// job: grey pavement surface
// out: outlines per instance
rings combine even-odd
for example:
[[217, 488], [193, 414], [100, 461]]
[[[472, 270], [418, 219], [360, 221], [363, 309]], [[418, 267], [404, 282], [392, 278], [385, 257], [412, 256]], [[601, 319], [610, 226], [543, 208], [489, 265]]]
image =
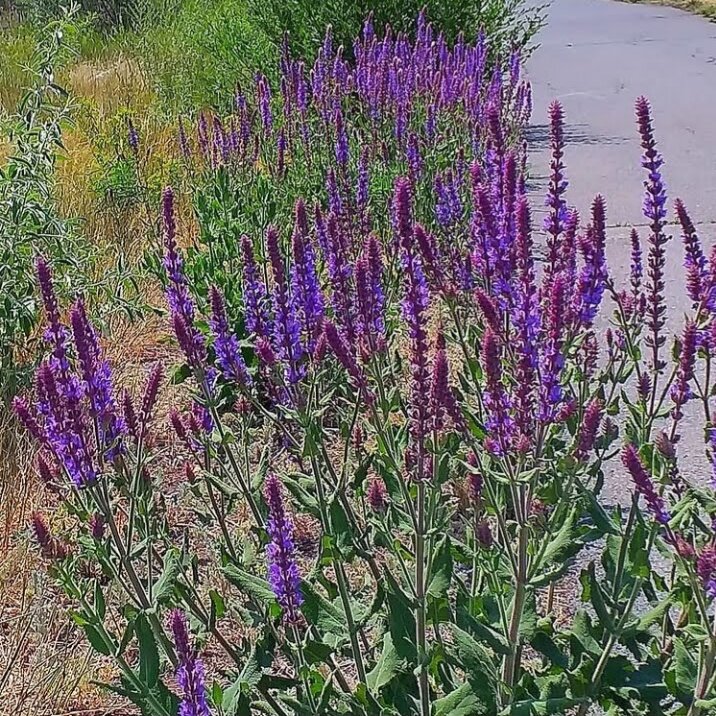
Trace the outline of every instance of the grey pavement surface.
[[561, 100], [567, 119], [567, 161], [571, 184], [571, 200], [583, 210], [597, 192], [603, 193], [608, 202], [610, 223], [617, 224], [639, 221], [641, 209], [639, 151], [633, 107], [636, 96], [643, 94], [652, 102], [655, 128], [666, 162], [665, 171], [671, 195], [684, 197], [698, 221], [716, 220], [716, 25], [698, 16], [667, 7], [602, 0], [553, 0], [548, 10], [548, 23], [537, 38], [540, 45], [527, 64], [534, 95], [532, 138], [535, 168], [544, 175], [547, 164], [547, 107], [553, 98]]
[[[553, 0], [548, 11], [548, 23], [537, 38], [540, 46], [529, 60], [527, 70], [534, 89], [533, 125], [529, 128], [531, 191], [536, 214], [541, 213], [549, 160], [548, 104], [555, 98], [563, 102], [566, 118], [566, 171], [569, 184], [567, 199], [586, 218], [593, 195], [601, 192], [607, 203], [609, 266], [618, 280], [629, 276], [629, 228], [645, 224], [641, 211], [644, 173], [640, 165], [640, 147], [634, 115], [634, 100], [642, 93], [651, 100], [656, 137], [666, 162], [663, 169], [669, 197], [670, 215], [675, 197], [683, 198], [707, 248], [716, 240], [716, 23], [667, 7], [602, 0]], [[710, 476], [704, 455], [703, 414], [693, 402], [684, 420], [679, 451], [685, 476], [702, 484]], [[669, 329], [679, 331], [690, 304], [683, 287], [682, 251], [678, 227], [673, 227], [673, 240], [669, 243], [666, 274]], [[616, 463], [607, 477], [603, 498], [607, 504], [626, 503], [632, 488], [628, 479]], [[604, 327], [609, 315], [601, 315], [600, 321]], [[646, 228], [640, 228], [643, 241], [647, 238]]]

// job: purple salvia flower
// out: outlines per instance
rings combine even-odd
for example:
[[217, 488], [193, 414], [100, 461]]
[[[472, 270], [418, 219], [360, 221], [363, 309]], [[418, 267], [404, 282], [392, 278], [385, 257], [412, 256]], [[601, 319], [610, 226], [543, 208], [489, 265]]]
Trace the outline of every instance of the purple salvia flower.
[[567, 286], [564, 278], [561, 274], [557, 274], [552, 282], [547, 311], [544, 323], [545, 339], [541, 362], [540, 407], [539, 415], [541, 419], [549, 422], [555, 419], [562, 400], [561, 372], [564, 364], [564, 357], [562, 353]]
[[167, 299], [171, 312], [181, 315], [188, 327], [193, 327], [194, 307], [190, 297], [186, 278], [184, 274], [183, 260], [176, 241], [176, 225], [174, 211], [174, 193], [172, 187], [166, 187], [163, 192], [162, 203], [162, 211], [164, 242], [165, 253], [163, 263], [169, 281], [166, 291]]
[[606, 227], [604, 199], [599, 194], [594, 200], [592, 206], [592, 222], [586, 238], [582, 245], [582, 249], [585, 263], [577, 280], [577, 289], [574, 295], [573, 308], [580, 325], [586, 328], [591, 327], [598, 311], [604, 292], [608, 276], [605, 257]]
[[122, 408], [124, 420], [128, 432], [137, 444], [140, 433], [139, 422], [138, 418], [131, 395], [128, 390], [125, 390], [122, 396]]
[[449, 382], [449, 365], [445, 345], [445, 340], [443, 334], [439, 333], [436, 340], [436, 349], [433, 361], [430, 384], [429, 411], [432, 422], [432, 430], [438, 434], [444, 427], [445, 417], [449, 416], [457, 430], [465, 429], [465, 422], [453, 389]]
[[356, 388], [364, 392], [364, 396], [369, 400], [366, 386], [367, 384], [365, 375], [356, 361], [349, 344], [345, 338], [340, 332], [336, 324], [329, 320], [324, 321], [323, 335], [327, 344], [338, 361], [350, 376]]
[[226, 310], [225, 300], [221, 292], [216, 286], [212, 285], [210, 289], [210, 301], [212, 313], [210, 321], [210, 325], [214, 339], [214, 348], [216, 355], [216, 360], [223, 376], [227, 379], [245, 387], [251, 385], [251, 378], [242, 355], [238, 340], [234, 333], [230, 330]]
[[256, 81], [259, 112], [261, 119], [263, 129], [265, 134], [271, 134], [273, 127], [273, 117], [271, 109], [271, 93], [270, 86], [266, 77], [262, 75], [257, 75], [257, 81]]
[[683, 334], [676, 379], [671, 389], [671, 397], [674, 403], [674, 407], [672, 411], [672, 416], [676, 422], [682, 417], [682, 407], [692, 396], [690, 384], [694, 377], [694, 367], [698, 334], [697, 325], [692, 321], [687, 321]]
[[349, 142], [345, 123], [340, 107], [335, 112], [334, 120], [336, 137], [334, 150], [336, 161], [344, 170], [347, 166], [349, 158]]
[[600, 426], [603, 410], [603, 404], [599, 399], [595, 398], [590, 401], [585, 409], [580, 428], [575, 453], [578, 459], [583, 460], [593, 448]]
[[267, 301], [266, 288], [259, 275], [259, 271], [255, 259], [251, 240], [246, 234], [241, 237], [241, 244], [243, 260], [243, 269], [242, 282], [244, 309], [246, 326], [249, 332], [258, 336], [268, 336], [271, 330], [270, 321], [267, 311]]
[[24, 427], [32, 437], [32, 438], [41, 443], [45, 443], [45, 437], [44, 432], [39, 424], [36, 416], [31, 409], [26, 399], [19, 396], [15, 396], [12, 402], [12, 406], [15, 413]]
[[116, 402], [114, 398], [111, 372], [108, 362], [103, 359], [96, 334], [87, 317], [83, 301], [80, 298], [70, 312], [70, 317], [76, 348], [77, 357], [85, 387], [84, 391], [89, 401], [90, 415], [95, 422], [100, 443], [98, 449], [110, 460], [120, 453], [120, 441], [125, 427], [118, 414]]
[[643, 212], [649, 223], [650, 228], [646, 287], [647, 299], [646, 324], [650, 332], [646, 342], [652, 349], [652, 369], [657, 377], [666, 365], [659, 357], [659, 352], [666, 339], [662, 332], [665, 322], [665, 314], [666, 310], [664, 292], [665, 246], [669, 238], [664, 232], [666, 216], [666, 193], [661, 173], [663, 160], [657, 149], [653, 132], [650, 106], [645, 97], [639, 97], [636, 102], [636, 112], [642, 149], [642, 166], [647, 170], [647, 179], [644, 183], [645, 189]]
[[[420, 257], [410, 252], [410, 243], [403, 251], [403, 260], [405, 275], [405, 285], [402, 306], [403, 314], [411, 341], [410, 359], [411, 375], [411, 391], [409, 408], [411, 444], [409, 448], [409, 465], [416, 479], [422, 479], [425, 475], [424, 439], [429, 429], [429, 407], [430, 377], [428, 367], [427, 319], [426, 314], [429, 302], [428, 288]], [[401, 242], [404, 246], [407, 242], [401, 238]]]
[[375, 477], [369, 483], [366, 495], [367, 502], [373, 512], [377, 514], [383, 514], [387, 508], [387, 493], [385, 485], [382, 479]]
[[369, 356], [378, 351], [382, 351], [385, 345], [385, 327], [383, 315], [385, 301], [382, 282], [383, 266], [380, 245], [377, 238], [374, 234], [370, 234], [364, 244], [363, 250], [356, 263], [355, 274], [357, 304], [359, 321], [358, 330], [362, 350]]
[[410, 181], [405, 177], [399, 177], [395, 183], [391, 208], [391, 218], [393, 229], [395, 233], [395, 242], [404, 252], [412, 252], [413, 228], [411, 203], [412, 203], [410, 187]]
[[281, 129], [277, 138], [277, 155], [276, 170], [278, 178], [284, 178], [286, 171], [286, 164], [285, 159], [287, 147], [287, 142], [286, 135], [283, 129]]
[[133, 154], [137, 157], [139, 150], [139, 136], [135, 126], [134, 125], [132, 120], [129, 116], [127, 119], [127, 138], [128, 144]]
[[356, 202], [360, 211], [364, 212], [367, 210], [369, 198], [370, 175], [368, 151], [365, 148], [360, 155], [358, 166], [358, 175], [356, 191]]
[[486, 382], [484, 398], [487, 415], [486, 426], [488, 433], [484, 446], [495, 455], [505, 455], [510, 449], [512, 443], [514, 428], [514, 422], [510, 414], [510, 400], [503, 383], [501, 361], [501, 349], [497, 336], [488, 326], [483, 336], [482, 345], [482, 361]]
[[328, 217], [327, 230], [328, 250], [327, 261], [331, 290], [331, 295], [334, 317], [341, 327], [351, 347], [355, 344], [356, 334], [354, 311], [355, 304], [352, 277], [352, 266], [346, 255], [342, 231], [336, 216], [332, 214]]
[[675, 203], [675, 208], [678, 219], [681, 226], [685, 253], [684, 265], [686, 270], [686, 287], [694, 308], [698, 307], [702, 300], [706, 298], [705, 293], [708, 286], [708, 279], [707, 262], [702, 249], [701, 244], [693, 223], [682, 201], [678, 198]]
[[154, 409], [156, 405], [160, 386], [163, 378], [163, 365], [158, 361], [152, 368], [146, 383], [139, 414], [139, 422], [141, 426], [141, 435], [145, 436], [152, 420]]
[[68, 331], [61, 323], [60, 319], [59, 306], [54, 289], [51, 270], [44, 258], [38, 257], [35, 265], [46, 318], [47, 327], [44, 334], [44, 338], [50, 345], [52, 353], [51, 362], [53, 366], [58, 372], [58, 376], [63, 386], [69, 387], [70, 378], [69, 371], [69, 361], [67, 353]]
[[516, 423], [522, 437], [527, 438], [531, 435], [534, 421], [534, 398], [536, 383], [538, 362], [537, 341], [540, 323], [534, 267], [529, 201], [523, 196], [518, 200], [517, 211], [516, 262], [518, 284], [516, 300], [516, 310], [514, 319], [516, 332], [517, 375], [515, 395]]
[[411, 181], [414, 185], [421, 177], [423, 172], [423, 162], [418, 135], [412, 131], [408, 137], [406, 153], [408, 168], [408, 173]]
[[170, 626], [173, 636], [179, 664], [176, 673], [177, 682], [182, 691], [182, 699], [180, 703], [178, 716], [210, 716], [210, 711], [207, 703], [205, 683], [204, 667], [195, 650], [190, 643], [185, 614], [177, 609], [170, 614]]
[[179, 117], [179, 125], [178, 136], [180, 153], [185, 162], [190, 162], [192, 157], [191, 149], [182, 117]]
[[716, 598], [716, 545], [711, 543], [705, 546], [699, 554], [696, 563], [696, 570], [703, 587], [708, 598], [712, 599]]
[[632, 228], [630, 235], [631, 250], [630, 271], [630, 282], [632, 290], [632, 295], [635, 301], [638, 301], [641, 291], [641, 285], [643, 274], [643, 265], [641, 244], [639, 235], [636, 229]]
[[271, 540], [266, 549], [268, 565], [268, 580], [279, 604], [282, 608], [285, 621], [290, 624], [296, 624], [299, 619], [300, 608], [303, 602], [300, 576], [295, 557], [295, 550], [293, 536], [293, 524], [284, 507], [283, 487], [275, 475], [269, 474], [266, 480], [264, 492], [269, 511], [269, 517], [266, 524], [266, 528]]
[[296, 203], [294, 212], [295, 218], [292, 239], [293, 262], [292, 267], [292, 292], [297, 302], [302, 319], [308, 351], [312, 353], [318, 336], [325, 311], [324, 300], [319, 281], [314, 250], [309, 236], [308, 221], [304, 202], [300, 198]]
[[191, 368], [199, 374], [205, 373], [206, 367], [206, 350], [203, 337], [194, 327], [187, 324], [183, 316], [176, 312], [172, 317], [172, 324], [176, 338], [180, 348], [185, 355], [187, 362]]
[[75, 486], [82, 487], [94, 483], [98, 475], [88, 437], [88, 426], [80, 404], [81, 396], [69, 394], [61, 395], [50, 363], [45, 362], [40, 365], [36, 375], [36, 390], [37, 410], [43, 421], [46, 443], [53, 453], [58, 462], [65, 470]]
[[663, 500], [658, 494], [652, 481], [651, 477], [647, 472], [635, 448], [631, 443], [624, 446], [622, 453], [622, 462], [629, 472], [635, 485], [636, 489], [645, 499], [650, 510], [657, 521], [661, 524], [665, 525], [670, 521], [670, 516], [666, 508]]
[[296, 384], [303, 376], [305, 367], [300, 364], [304, 354], [300, 338], [300, 326], [297, 316], [297, 310], [289, 290], [284, 260], [279, 247], [279, 233], [275, 227], [269, 226], [266, 235], [266, 243], [274, 280], [273, 301], [274, 322], [273, 331], [274, 348], [284, 367], [284, 376], [289, 385]]
[[551, 149], [550, 176], [548, 192], [545, 203], [548, 208], [548, 215], [545, 219], [544, 229], [547, 235], [547, 257], [543, 293], [548, 294], [553, 274], [559, 262], [560, 237], [562, 233], [567, 213], [567, 208], [564, 197], [567, 187], [567, 182], [564, 176], [564, 114], [562, 106], [558, 101], [554, 101], [549, 107], [550, 123]]

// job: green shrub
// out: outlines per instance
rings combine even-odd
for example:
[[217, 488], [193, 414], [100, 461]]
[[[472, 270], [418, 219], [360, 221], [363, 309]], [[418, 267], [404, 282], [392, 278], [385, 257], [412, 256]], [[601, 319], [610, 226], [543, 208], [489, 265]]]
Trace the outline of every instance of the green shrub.
[[263, 32], [257, 29], [249, 16], [245, 0], [220, 0], [208, 3], [197, 0], [185, 0], [173, 19], [169, 18], [150, 29], [141, 44], [141, 51], [148, 74], [155, 83], [161, 99], [167, 109], [180, 112], [194, 111], [199, 107], [213, 106], [220, 107], [230, 103], [237, 80], [245, 83], [251, 80], [255, 71], [271, 61], [271, 46]]
[[336, 43], [342, 44], [348, 53], [352, 47], [352, 39], [358, 34], [367, 15], [372, 12], [376, 28], [381, 28], [388, 24], [396, 30], [410, 31], [420, 10], [425, 8], [430, 20], [452, 41], [463, 31], [468, 38], [473, 38], [481, 28], [485, 31], [491, 42], [502, 49], [527, 45], [542, 23], [542, 8], [521, 0], [477, 0], [466, 2], [459, 0], [367, 0], [360, 2], [352, 0], [247, 0], [251, 16], [257, 24], [275, 43], [279, 45], [284, 29], [289, 32], [292, 50], [300, 57], [313, 57], [323, 37], [326, 26], [331, 25]]

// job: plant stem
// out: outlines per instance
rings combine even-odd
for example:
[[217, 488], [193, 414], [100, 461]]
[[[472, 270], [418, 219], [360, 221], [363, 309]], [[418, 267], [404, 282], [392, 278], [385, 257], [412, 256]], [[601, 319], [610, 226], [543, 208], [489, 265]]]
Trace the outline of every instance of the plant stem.
[[428, 673], [424, 663], [426, 656], [426, 612], [425, 579], [424, 569], [425, 565], [425, 486], [422, 479], [417, 481], [416, 536], [415, 567], [416, 617], [416, 640], [418, 657], [420, 707], [421, 716], [430, 716], [430, 699], [428, 679]]
[[519, 664], [519, 630], [527, 594], [527, 553], [529, 530], [527, 524], [520, 525], [518, 540], [517, 569], [515, 591], [512, 607], [508, 635], [508, 639], [510, 646], [510, 654], [506, 657], [503, 669], [503, 680], [510, 692], [514, 686]]

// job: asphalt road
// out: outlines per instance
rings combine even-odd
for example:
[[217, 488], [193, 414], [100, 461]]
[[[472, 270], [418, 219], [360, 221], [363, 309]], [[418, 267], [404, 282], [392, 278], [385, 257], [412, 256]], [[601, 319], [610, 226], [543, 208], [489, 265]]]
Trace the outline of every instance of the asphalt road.
[[[566, 115], [566, 164], [569, 183], [568, 200], [586, 218], [593, 195], [601, 193], [607, 201], [609, 271], [618, 278], [627, 278], [629, 267], [629, 231], [632, 226], [643, 227], [645, 222], [641, 212], [643, 171], [640, 165], [640, 147], [634, 116], [634, 99], [642, 94], [651, 99], [656, 136], [666, 162], [663, 170], [669, 196], [670, 216], [673, 220], [673, 199], [683, 198], [707, 247], [716, 241], [716, 25], [696, 16], [666, 7], [601, 0], [553, 0], [548, 12], [548, 23], [537, 38], [540, 46], [527, 63], [534, 94], [533, 124], [529, 130], [531, 189], [536, 214], [541, 211], [549, 160], [548, 105], [555, 98], [562, 102]], [[710, 476], [704, 453], [703, 413], [692, 403], [682, 425], [679, 450], [684, 476], [704, 484]], [[673, 227], [674, 238], [668, 246], [667, 273], [668, 327], [678, 332], [691, 305], [683, 288], [683, 256], [678, 227]], [[632, 488], [628, 478], [618, 464], [610, 470], [602, 497], [607, 504], [626, 503]], [[599, 319], [605, 328], [608, 310]], [[646, 239], [646, 228], [641, 228], [642, 239]]]

